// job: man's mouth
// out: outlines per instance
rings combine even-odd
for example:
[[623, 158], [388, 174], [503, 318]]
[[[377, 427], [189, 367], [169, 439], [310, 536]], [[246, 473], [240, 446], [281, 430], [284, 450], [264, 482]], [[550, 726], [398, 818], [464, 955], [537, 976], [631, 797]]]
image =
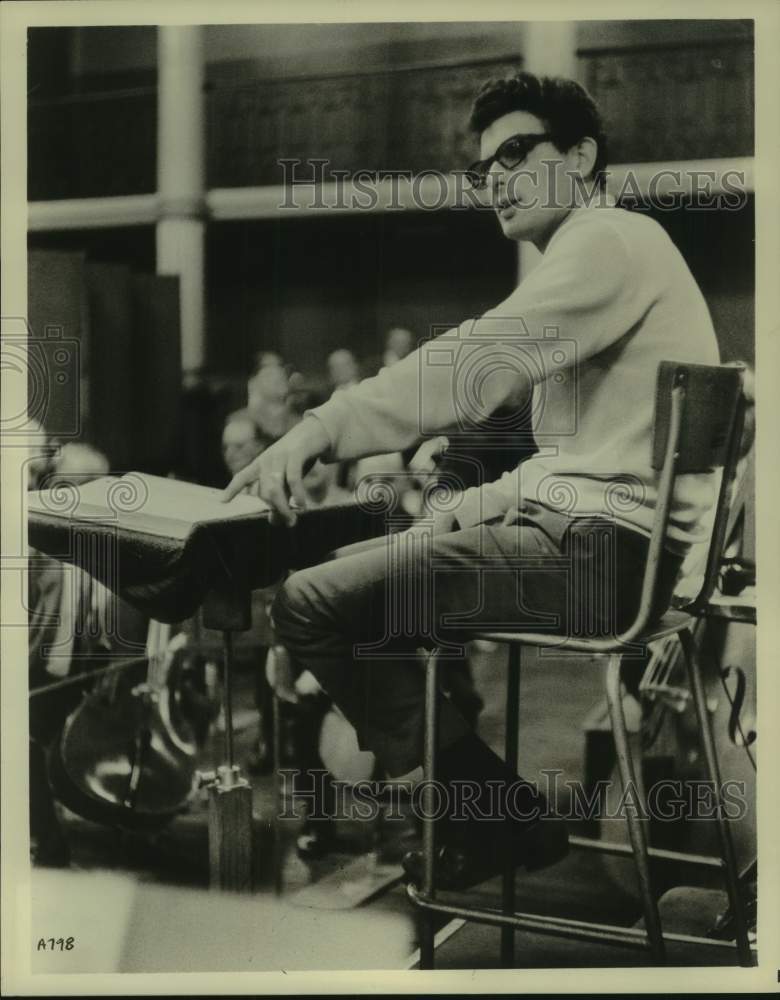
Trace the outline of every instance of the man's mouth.
[[522, 202], [518, 199], [504, 196], [498, 199], [495, 207], [498, 212], [502, 212], [510, 208], [522, 207]]

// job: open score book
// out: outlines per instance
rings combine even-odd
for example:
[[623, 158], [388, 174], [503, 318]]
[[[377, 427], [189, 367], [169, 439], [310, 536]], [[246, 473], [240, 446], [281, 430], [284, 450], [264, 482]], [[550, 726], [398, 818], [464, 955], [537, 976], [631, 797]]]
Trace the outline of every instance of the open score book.
[[28, 512], [82, 522], [92, 522], [184, 541], [196, 526], [209, 523], [223, 522], [270, 511], [270, 506], [256, 496], [241, 494], [226, 503], [222, 502], [220, 490], [177, 480], [131, 471], [120, 477], [104, 477], [82, 484], [27, 493]]

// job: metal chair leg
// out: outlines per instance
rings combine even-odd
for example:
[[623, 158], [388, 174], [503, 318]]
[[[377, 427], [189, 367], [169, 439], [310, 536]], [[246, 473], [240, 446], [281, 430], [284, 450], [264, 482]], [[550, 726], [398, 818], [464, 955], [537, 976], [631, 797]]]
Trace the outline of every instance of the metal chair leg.
[[[434, 792], [436, 747], [438, 739], [437, 724], [438, 692], [438, 650], [434, 649], [428, 656], [426, 666], [425, 717], [425, 733], [423, 767], [424, 792], [423, 799], [423, 846], [424, 862], [423, 895], [432, 900], [435, 894], [435, 849]], [[424, 910], [420, 915], [420, 969], [434, 969], [434, 914]]]
[[712, 729], [710, 714], [707, 707], [705, 691], [692, 634], [687, 629], [680, 632], [679, 636], [685, 659], [700, 730], [702, 747], [704, 752], [709, 778], [714, 787], [717, 801], [716, 823], [721, 849], [726, 886], [733, 914], [737, 949], [740, 965], [745, 966], [753, 965], [744, 908], [740, 890], [736, 857], [730, 828], [725, 811], [722, 793], [723, 785]]
[[[654, 958], [659, 964], [665, 962], [665, 947], [656, 900], [652, 890], [646, 828], [634, 810], [628, 809], [626, 813], [627, 826], [638, 877], [639, 887], [643, 905], [647, 938]], [[622, 654], [616, 653], [609, 656], [606, 673], [606, 694], [623, 790], [633, 788], [639, 795], [639, 789], [629, 747], [622, 698], [621, 668]]]
[[[519, 695], [521, 660], [521, 646], [512, 642], [509, 647], [505, 715], [505, 759], [511, 768], [517, 769], [519, 738]], [[506, 915], [513, 915], [516, 909], [515, 876], [515, 868], [510, 856], [506, 863], [502, 878], [502, 912]], [[513, 968], [515, 963], [515, 928], [506, 926], [501, 928], [501, 946], [500, 959], [502, 968]]]
[[280, 775], [281, 759], [281, 710], [280, 699], [274, 690], [272, 697], [272, 738], [274, 797], [273, 843], [274, 889], [276, 896], [281, 896], [283, 892], [283, 871], [282, 826], [280, 818], [284, 808]]

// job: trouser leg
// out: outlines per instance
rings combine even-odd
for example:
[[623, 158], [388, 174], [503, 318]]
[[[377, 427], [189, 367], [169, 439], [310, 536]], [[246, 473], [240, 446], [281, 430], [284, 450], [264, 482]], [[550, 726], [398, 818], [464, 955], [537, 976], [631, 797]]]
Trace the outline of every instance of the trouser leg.
[[[565, 567], [554, 566], [559, 552], [543, 532], [536, 527], [485, 525], [432, 538], [413, 531], [390, 537], [377, 546], [291, 575], [276, 599], [273, 615], [278, 637], [301, 666], [310, 670], [355, 727], [362, 748], [373, 751], [391, 778], [412, 772], [422, 762], [424, 675], [417, 652], [418, 646], [439, 647], [442, 672], [447, 671], [448, 661], [462, 662], [463, 644], [475, 631], [496, 628], [563, 630], [567, 613]], [[440, 700], [440, 747], [451, 746], [470, 731], [467, 723], [449, 700]], [[550, 561], [540, 570], [539, 562]]]

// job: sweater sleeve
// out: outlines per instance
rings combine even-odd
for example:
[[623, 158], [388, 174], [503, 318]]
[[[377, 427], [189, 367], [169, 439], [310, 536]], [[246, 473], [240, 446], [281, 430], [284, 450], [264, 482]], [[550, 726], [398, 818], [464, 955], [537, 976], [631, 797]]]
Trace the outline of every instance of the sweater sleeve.
[[[424, 343], [422, 347], [391, 367], [345, 391], [309, 413], [322, 422], [331, 443], [331, 458], [338, 461], [405, 449], [427, 435], [452, 429], [475, 430], [500, 405], [528, 398], [534, 384], [603, 350], [626, 332], [650, 305], [632, 280], [627, 245], [608, 221], [569, 219], [555, 235], [540, 263], [506, 300], [477, 319], [469, 320]], [[568, 340], [565, 351], [560, 349], [560, 340]]]

